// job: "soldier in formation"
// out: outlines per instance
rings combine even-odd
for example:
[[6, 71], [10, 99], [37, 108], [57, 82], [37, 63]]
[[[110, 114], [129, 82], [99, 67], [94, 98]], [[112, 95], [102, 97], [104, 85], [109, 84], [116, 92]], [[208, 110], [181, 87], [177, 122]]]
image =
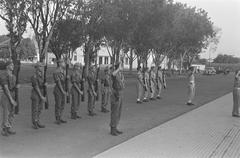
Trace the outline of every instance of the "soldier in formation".
[[43, 108], [45, 101], [46, 103], [46, 99], [43, 95], [44, 84], [43, 79], [43, 69], [44, 65], [42, 63], [38, 62], [34, 67], [35, 67], [35, 73], [31, 78], [32, 86], [31, 97], [32, 105], [31, 110], [32, 108], [32, 120], [33, 128], [36, 129], [40, 128], [44, 128], [45, 126], [40, 123], [40, 115]]
[[97, 92], [96, 94], [94, 85], [95, 81], [95, 76], [94, 72], [95, 74], [94, 67], [92, 66], [89, 67], [89, 72], [87, 77], [88, 85], [88, 112], [89, 116], [94, 116], [97, 114], [94, 111], [96, 98], [97, 96]]
[[123, 100], [123, 94], [124, 82], [124, 78], [122, 72], [121, 73], [122, 69], [121, 63], [120, 65], [119, 63], [115, 65], [115, 69], [112, 73], [111, 75], [112, 81], [112, 85], [111, 102], [111, 117], [110, 126], [111, 130], [110, 130], [111, 135], [116, 136], [123, 133], [123, 132], [118, 130], [118, 127], [117, 129], [120, 120], [122, 108]]
[[144, 86], [145, 88], [144, 81], [144, 77], [143, 77], [144, 75], [141, 67], [138, 67], [137, 70], [137, 103], [142, 103], [144, 92]]
[[77, 114], [79, 109], [81, 97], [83, 95], [83, 91], [81, 89], [82, 78], [82, 74], [80, 73], [81, 71], [82, 66], [78, 63], [76, 63], [73, 68], [73, 72], [71, 76], [71, 80], [72, 86], [70, 91], [72, 100], [71, 105], [71, 119], [77, 119], [82, 118]]
[[66, 101], [67, 91], [65, 89], [65, 85], [66, 75], [64, 69], [65, 71], [65, 64], [63, 60], [59, 60], [58, 62], [58, 66], [54, 73], [53, 72], [53, 76], [55, 83], [54, 92], [53, 90], [55, 101], [55, 112], [56, 124], [60, 125], [61, 123], [65, 123], [68, 122], [64, 120], [63, 121], [62, 116]]
[[110, 112], [109, 111], [107, 108], [108, 103], [110, 98], [110, 71], [109, 67], [106, 67], [104, 70], [104, 75], [102, 79], [101, 80], [101, 91], [102, 97], [101, 108], [101, 112], [106, 113]]
[[14, 110], [17, 105], [16, 101], [14, 99], [14, 91], [16, 87], [17, 89], [15, 82], [16, 84], [16, 78], [12, 73], [14, 66], [12, 62], [13, 61], [7, 61], [5, 64], [5, 71], [1, 76], [0, 80], [3, 91], [1, 97], [2, 115], [3, 119], [2, 120], [2, 131], [1, 133], [3, 136], [7, 136], [16, 134], [16, 133], [13, 129], [14, 114]]

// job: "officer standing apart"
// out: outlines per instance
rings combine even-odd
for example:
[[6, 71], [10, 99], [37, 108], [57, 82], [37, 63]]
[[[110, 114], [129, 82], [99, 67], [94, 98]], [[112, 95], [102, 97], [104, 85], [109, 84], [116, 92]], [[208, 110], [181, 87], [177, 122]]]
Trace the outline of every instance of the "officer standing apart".
[[110, 94], [110, 71], [108, 67], [107, 66], [104, 70], [104, 76], [101, 80], [101, 91], [102, 97], [101, 112], [106, 113], [110, 112], [109, 111], [107, 108], [108, 102], [109, 102]]
[[43, 95], [44, 84], [43, 75], [43, 69], [44, 65], [42, 63], [38, 62], [34, 67], [35, 67], [35, 73], [31, 78], [32, 87], [31, 96], [32, 105], [31, 110], [32, 108], [32, 120], [33, 128], [36, 129], [40, 128], [44, 128], [45, 126], [40, 124], [40, 115], [43, 108], [44, 103], [46, 102], [46, 98]]
[[3, 89], [3, 93], [1, 99], [1, 104], [3, 112], [2, 114], [3, 118], [2, 126], [2, 130], [1, 134], [4, 136], [6, 136], [16, 134], [16, 132], [12, 129], [14, 116], [14, 110], [17, 105], [16, 101], [14, 99], [14, 91], [16, 87], [16, 78], [12, 73], [14, 66], [12, 62], [13, 61], [9, 61], [5, 63], [5, 67], [6, 71], [1, 75], [1, 85]]
[[142, 103], [143, 94], [144, 90], [144, 85], [143, 76], [142, 69], [143, 68], [139, 67], [137, 69], [137, 101], [138, 105], [140, 103]]
[[235, 73], [234, 83], [233, 90], [233, 107], [232, 116], [235, 117], [240, 117], [239, 113], [240, 99], [240, 70], [237, 70]]
[[93, 111], [95, 106], [95, 100], [97, 96], [97, 92], [96, 94], [94, 85], [95, 81], [95, 78], [93, 66], [90, 66], [89, 69], [88, 78], [87, 76], [88, 84], [88, 114], [89, 116], [93, 116], [97, 114]]
[[56, 85], [55, 85], [53, 93], [54, 93], [55, 103], [55, 110], [56, 124], [60, 125], [61, 123], [65, 123], [68, 122], [62, 119], [62, 115], [65, 105], [67, 93], [64, 89], [65, 85], [65, 81], [66, 77], [64, 69], [65, 69], [65, 64], [63, 60], [61, 58], [58, 62], [58, 66], [54, 73], [53, 74], [54, 80]]
[[194, 105], [192, 102], [195, 96], [195, 77], [194, 75], [195, 71], [194, 67], [191, 66], [189, 69], [188, 80], [189, 80], [188, 89], [188, 102], [185, 104], [192, 106], [190, 105]]
[[117, 127], [119, 123], [121, 114], [122, 106], [123, 97], [124, 79], [122, 72], [121, 74], [122, 68], [120, 65], [121, 64], [116, 64], [115, 67], [115, 71], [113, 71], [111, 76], [112, 80], [112, 85], [111, 102], [111, 119], [110, 123], [111, 131], [111, 135], [116, 136], [123, 133], [117, 129]]
[[82, 94], [83, 96], [83, 92], [81, 90], [82, 74], [80, 73], [81, 65], [79, 63], [75, 63], [73, 69], [74, 69], [72, 74], [71, 76], [71, 80], [72, 86], [70, 92], [72, 98], [71, 113], [71, 119], [76, 119], [81, 118], [77, 113], [79, 109], [81, 97]]

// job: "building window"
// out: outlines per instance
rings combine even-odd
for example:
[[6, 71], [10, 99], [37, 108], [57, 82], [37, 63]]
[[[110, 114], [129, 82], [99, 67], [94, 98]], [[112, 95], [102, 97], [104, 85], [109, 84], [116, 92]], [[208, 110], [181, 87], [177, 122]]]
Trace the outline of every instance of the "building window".
[[74, 61], [77, 61], [77, 55], [74, 55]]
[[127, 58], [125, 58], [125, 65], [128, 65], [129, 63], [129, 59]]
[[102, 63], [102, 59], [103, 60], [101, 56], [99, 58], [99, 65], [103, 64]]
[[108, 57], [105, 57], [105, 61], [104, 64], [108, 64]]

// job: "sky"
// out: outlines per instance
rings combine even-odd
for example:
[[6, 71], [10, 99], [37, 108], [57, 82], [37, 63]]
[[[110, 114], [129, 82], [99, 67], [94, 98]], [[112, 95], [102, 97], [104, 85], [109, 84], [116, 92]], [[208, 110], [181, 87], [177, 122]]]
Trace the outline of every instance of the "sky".
[[[220, 41], [215, 52], [211, 52], [207, 50], [206, 52], [201, 54], [202, 59], [203, 58], [209, 58], [210, 54], [210, 58], [214, 58], [219, 54], [224, 54], [233, 55], [237, 57], [240, 57], [240, 0], [174, 0], [174, 1], [188, 4], [190, 6], [196, 6], [197, 8], [201, 8], [208, 12], [208, 16], [209, 16], [216, 27], [221, 28], [221, 36]], [[7, 33], [4, 22], [0, 19], [0, 35], [5, 34]], [[26, 35], [24, 36], [26, 36], [30, 34], [28, 30]]]
[[[209, 16], [216, 27], [221, 28], [221, 37], [219, 43], [215, 52], [210, 52], [210, 57], [213, 58], [217, 56], [217, 54], [226, 54], [233, 55], [237, 57], [240, 57], [240, 0], [175, 0], [176, 2], [180, 2], [188, 4], [190, 6], [196, 6], [197, 8], [201, 8], [208, 12], [208, 16]], [[206, 53], [202, 53], [201, 57], [203, 58], [207, 58], [209, 57], [209, 53], [207, 50]]]

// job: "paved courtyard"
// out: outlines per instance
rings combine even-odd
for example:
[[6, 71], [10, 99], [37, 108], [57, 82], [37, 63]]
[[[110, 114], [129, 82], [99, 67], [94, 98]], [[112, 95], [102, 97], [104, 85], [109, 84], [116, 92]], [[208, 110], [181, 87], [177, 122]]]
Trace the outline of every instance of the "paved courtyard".
[[233, 75], [223, 76], [225, 75], [218, 75], [214, 76], [197, 76], [197, 96], [195, 101], [198, 105], [190, 107], [185, 105], [187, 94], [187, 80], [183, 77], [172, 77], [167, 80], [168, 84], [167, 88], [164, 92], [161, 100], [149, 102], [144, 104], [136, 104], [136, 79], [127, 79], [126, 87], [124, 94], [124, 103], [121, 122], [120, 120], [120, 129], [123, 130], [124, 134], [117, 137], [114, 137], [109, 134], [109, 114], [104, 114], [100, 112], [100, 103], [98, 102], [95, 109], [98, 115], [93, 118], [87, 115], [87, 106], [86, 101], [81, 104], [80, 113], [83, 119], [71, 121], [70, 116], [70, 104], [66, 105], [64, 116], [68, 123], [61, 126], [54, 124], [54, 102], [52, 92], [52, 86], [49, 87], [49, 97], [50, 105], [49, 109], [42, 112], [41, 121], [46, 125], [46, 129], [34, 130], [31, 126], [31, 114], [30, 91], [29, 85], [23, 85], [20, 90], [21, 105], [20, 106], [20, 112], [15, 119], [15, 127], [17, 134], [10, 137], [6, 137], [0, 136], [0, 158], [13, 158], [18, 157], [22, 158], [55, 157], [86, 158], [95, 156], [102, 152], [128, 140], [131, 138], [149, 130], [186, 113], [228, 93], [231, 91], [233, 82]]

